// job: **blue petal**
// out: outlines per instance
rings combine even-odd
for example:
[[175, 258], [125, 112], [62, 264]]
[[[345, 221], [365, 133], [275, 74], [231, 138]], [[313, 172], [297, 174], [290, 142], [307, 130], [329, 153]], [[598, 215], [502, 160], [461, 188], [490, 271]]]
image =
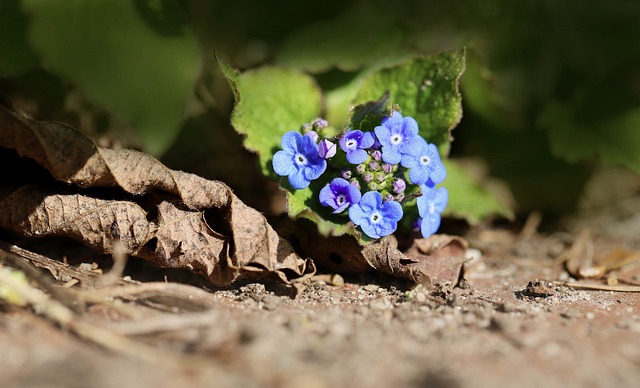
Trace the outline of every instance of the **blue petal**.
[[428, 216], [423, 218], [421, 225], [421, 233], [424, 238], [427, 238], [432, 235], [436, 233], [439, 228], [441, 221], [440, 215], [436, 213], [436, 214]]
[[349, 217], [351, 221], [352, 222], [356, 225], [360, 225], [367, 221], [368, 219], [368, 213], [364, 211], [363, 207], [359, 204], [352, 205], [349, 211]]
[[428, 217], [429, 213], [429, 204], [434, 200], [435, 194], [436, 189], [422, 185], [420, 186], [422, 195], [417, 198], [417, 203], [419, 214], [423, 219]]
[[348, 201], [347, 203], [346, 201], [344, 204], [336, 208], [333, 212], [333, 214], [337, 214], [340, 213], [346, 209], [349, 205]]
[[419, 136], [414, 138], [407, 143], [403, 143], [400, 148], [401, 153], [407, 155], [413, 156], [416, 160], [422, 156], [426, 153], [428, 153], [428, 144], [425, 139]]
[[356, 204], [360, 202], [361, 198], [361, 194], [359, 190], [357, 188], [350, 184], [348, 184], [349, 200], [350, 204]]
[[403, 167], [408, 168], [412, 168], [416, 166], [417, 164], [417, 160], [413, 155], [405, 154], [401, 156], [401, 159], [400, 163]]
[[408, 116], [403, 118], [404, 133], [407, 138], [412, 138], [418, 134], [419, 129], [417, 121], [413, 118]]
[[371, 224], [367, 218], [365, 222], [361, 225], [360, 226], [364, 233], [371, 238], [378, 238], [383, 237], [378, 234], [378, 231], [375, 225]]
[[438, 188], [435, 194], [434, 203], [435, 210], [439, 213], [442, 213], [445, 209], [448, 203], [448, 191], [446, 188], [442, 187], [443, 188]]
[[327, 165], [327, 161], [318, 157], [317, 159], [313, 161], [303, 168], [305, 178], [310, 181], [316, 179], [323, 174], [326, 169]]
[[293, 159], [294, 155], [288, 151], [282, 150], [276, 152], [273, 158], [272, 163], [274, 170], [278, 175], [283, 176], [287, 176], [295, 172], [296, 170]]
[[376, 232], [380, 238], [391, 234], [397, 229], [397, 222], [388, 222], [386, 223], [382, 223], [377, 225]]
[[303, 169], [300, 169], [289, 175], [288, 178], [290, 183], [293, 188], [298, 190], [303, 189], [309, 186], [310, 182], [310, 180], [306, 179], [303, 172]]
[[[391, 134], [390, 129], [385, 126], [375, 126], [374, 131], [378, 140], [382, 146], [387, 146], [391, 144], [390, 140]], [[383, 122], [384, 124], [384, 120], [383, 118]]]
[[381, 209], [381, 213], [385, 221], [392, 222], [396, 222], [400, 220], [403, 216], [403, 210], [401, 204], [395, 201], [387, 201], [382, 204]]
[[401, 159], [401, 155], [396, 147], [388, 146], [383, 145], [382, 150], [382, 159], [385, 163], [392, 164], [396, 164], [400, 163]]
[[281, 145], [284, 150], [289, 150], [290, 152], [297, 153], [300, 142], [303, 136], [299, 133], [295, 131], [290, 131], [285, 133], [282, 137], [281, 141]]
[[354, 164], [359, 164], [364, 163], [367, 159], [368, 155], [366, 151], [359, 149], [358, 149], [347, 153], [346, 157], [349, 163]]
[[320, 203], [324, 206], [329, 206], [335, 209], [336, 205], [335, 200], [335, 195], [333, 191], [329, 185], [323, 187], [320, 192], [319, 195], [319, 199]]
[[374, 145], [375, 139], [374, 134], [371, 132], [364, 132], [362, 136], [359, 146], [359, 148], [366, 149], [371, 147]]
[[445, 179], [447, 175], [447, 173], [446, 169], [442, 163], [438, 161], [438, 163], [434, 165], [430, 174], [430, 178], [433, 184], [438, 184], [442, 183]]
[[410, 169], [409, 172], [409, 178], [412, 183], [420, 185], [425, 184], [430, 177], [429, 171], [425, 168], [421, 166], [414, 166], [416, 167]]
[[401, 113], [397, 111], [393, 111], [391, 117], [389, 117], [386, 121], [383, 117], [383, 123], [386, 123], [388, 127], [401, 127], [403, 122], [403, 117]]
[[376, 191], [369, 191], [362, 195], [359, 205], [366, 213], [371, 213], [377, 209], [379, 209], [382, 203], [382, 197], [380, 193]]
[[307, 159], [314, 159], [319, 157], [318, 146], [313, 140], [310, 136], [302, 136], [300, 140], [299, 147], [300, 152], [304, 154]]

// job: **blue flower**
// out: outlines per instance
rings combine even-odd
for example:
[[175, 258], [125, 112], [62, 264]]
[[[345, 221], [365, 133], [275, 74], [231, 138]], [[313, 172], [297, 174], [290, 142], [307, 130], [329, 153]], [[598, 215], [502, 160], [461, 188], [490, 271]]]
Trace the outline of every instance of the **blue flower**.
[[410, 169], [409, 174], [409, 178], [412, 183], [420, 185], [426, 184], [431, 180], [430, 186], [441, 183], [446, 178], [447, 172], [441, 160], [437, 147], [433, 144], [429, 144], [422, 137], [418, 136], [412, 140], [408, 147], [405, 148], [405, 152], [402, 156], [401, 161], [402, 166]]
[[367, 152], [364, 150], [373, 146], [375, 139], [373, 133], [369, 132], [363, 132], [359, 130], [353, 130], [349, 129], [339, 141], [340, 148], [346, 153], [347, 160], [352, 164], [359, 164], [363, 163], [367, 160], [368, 156]]
[[417, 200], [417, 204], [420, 217], [422, 218], [420, 227], [422, 236], [426, 238], [437, 232], [441, 222], [441, 214], [447, 206], [448, 200], [448, 192], [446, 188], [441, 188], [429, 187], [422, 185], [421, 187], [422, 195]]
[[360, 191], [346, 180], [342, 178], [334, 178], [329, 184], [321, 189], [319, 196], [320, 203], [325, 206], [331, 206], [334, 210], [334, 214], [340, 213], [348, 207], [359, 202], [361, 198], [361, 195]]
[[391, 117], [383, 117], [381, 124], [373, 129], [382, 147], [382, 160], [387, 163], [392, 164], [398, 164], [401, 160], [401, 156], [404, 152], [404, 148], [414, 139], [418, 133], [418, 125], [415, 119], [411, 117], [403, 117], [399, 112], [394, 111]]
[[275, 172], [281, 176], [287, 176], [291, 185], [294, 189], [303, 189], [309, 186], [311, 180], [317, 179], [325, 170], [328, 162], [319, 156], [318, 150], [318, 146], [311, 136], [304, 136], [297, 132], [293, 131], [289, 131], [282, 136], [281, 144], [283, 149], [275, 153], [272, 164]]
[[397, 222], [402, 218], [403, 214], [402, 206], [398, 202], [392, 201], [383, 202], [381, 193], [375, 191], [367, 191], [361, 198], [360, 202], [352, 206], [349, 210], [349, 217], [352, 222], [360, 227], [366, 235], [372, 238], [378, 238], [389, 235], [395, 231], [397, 227]]

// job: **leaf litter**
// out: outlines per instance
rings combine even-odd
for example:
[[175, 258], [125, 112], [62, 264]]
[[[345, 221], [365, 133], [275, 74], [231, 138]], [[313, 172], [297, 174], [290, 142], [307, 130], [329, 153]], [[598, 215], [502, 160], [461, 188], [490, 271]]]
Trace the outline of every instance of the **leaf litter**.
[[[27, 237], [64, 236], [73, 238], [102, 253], [111, 253], [116, 240], [124, 246], [126, 253], [146, 259], [161, 267], [189, 269], [201, 273], [216, 285], [226, 285], [240, 278], [258, 278], [271, 274], [287, 283], [315, 273], [313, 262], [299, 257], [285, 240], [279, 237], [260, 213], [241, 202], [224, 183], [204, 179], [193, 174], [171, 170], [150, 156], [128, 149], [111, 150], [99, 147], [79, 132], [62, 124], [37, 122], [0, 106], [0, 147], [12, 150], [20, 157], [33, 159], [58, 181], [69, 184], [63, 187], [54, 184], [45, 186], [36, 182], [9, 189], [3, 188], [4, 195], [0, 200], [0, 227]], [[105, 193], [96, 192], [100, 189], [110, 189]]]

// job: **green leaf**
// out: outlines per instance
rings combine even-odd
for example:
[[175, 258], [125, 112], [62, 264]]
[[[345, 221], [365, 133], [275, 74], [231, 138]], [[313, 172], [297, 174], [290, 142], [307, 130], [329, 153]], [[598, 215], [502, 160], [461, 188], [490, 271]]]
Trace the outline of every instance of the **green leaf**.
[[275, 178], [271, 164], [273, 154], [281, 148], [280, 143], [283, 134], [292, 130], [297, 130], [304, 124], [310, 122], [319, 115], [321, 103], [321, 92], [311, 77], [297, 70], [277, 67], [264, 67], [239, 74], [219, 59], [218, 64], [234, 92], [236, 103], [231, 118], [231, 122], [236, 131], [247, 136], [244, 140], [244, 146], [249, 150], [257, 153], [263, 175]]
[[458, 89], [459, 79], [465, 68], [465, 50], [461, 49], [442, 53], [431, 56], [419, 57], [398, 65], [376, 71], [365, 79], [360, 86], [354, 102], [358, 104], [378, 99], [389, 91], [391, 104], [398, 104], [404, 113], [416, 119], [419, 125], [421, 135], [429, 141], [438, 145], [444, 153], [448, 153], [449, 144], [451, 140], [451, 131], [458, 123], [462, 117], [461, 97]]
[[415, 57], [407, 53], [388, 58], [379, 58], [358, 72], [353, 75], [352, 79], [337, 86], [333, 86], [325, 89], [326, 111], [325, 117], [329, 122], [339, 126], [346, 121], [350, 112], [349, 106], [351, 106], [358, 92], [363, 81], [372, 74], [384, 68], [401, 64]]
[[199, 63], [198, 48], [193, 34], [185, 28], [181, 34], [162, 34], [143, 19], [131, 1], [91, 0], [23, 0], [23, 6], [30, 19], [30, 39], [33, 47], [39, 53], [49, 70], [69, 79], [95, 103], [101, 105], [121, 120], [134, 126], [146, 151], [157, 155], [162, 153], [173, 142], [179, 131], [186, 98], [190, 95], [198, 73]]
[[378, 101], [370, 101], [366, 103], [360, 104], [352, 108], [345, 124], [344, 130], [351, 128], [366, 131], [373, 131], [374, 128], [380, 124], [382, 117], [387, 116], [390, 114], [389, 93], [385, 93]]
[[612, 165], [623, 165], [640, 174], [640, 108], [631, 109], [609, 117], [587, 122], [581, 122], [573, 116], [574, 109], [559, 103], [552, 103], [541, 116], [540, 124], [547, 128], [552, 152], [556, 155], [571, 162], [599, 158], [602, 162]]
[[334, 67], [344, 71], [353, 71], [379, 59], [395, 57], [406, 50], [403, 45], [404, 33], [393, 20], [368, 3], [362, 2], [348, 9], [333, 19], [318, 22], [297, 30], [285, 40], [276, 57], [277, 64], [294, 67], [315, 73], [326, 71]]
[[444, 213], [466, 219], [469, 223], [474, 224], [479, 222], [488, 216], [493, 215], [500, 215], [510, 219], [514, 218], [513, 211], [490, 192], [480, 183], [471, 178], [461, 165], [454, 160], [445, 160], [444, 163], [448, 174], [446, 179], [441, 186], [446, 187], [449, 193], [449, 201], [447, 209]]
[[236, 102], [238, 102], [240, 98], [239, 92], [237, 84], [237, 80], [240, 75], [240, 72], [233, 68], [229, 65], [224, 62], [215, 54], [214, 55], [215, 59], [219, 68], [227, 80], [232, 90], [233, 95]]
[[0, 38], [0, 66], [0, 76], [10, 76], [22, 73], [38, 65], [38, 59], [27, 43], [27, 21], [21, 9], [19, 0], [3, 0], [0, 4]]

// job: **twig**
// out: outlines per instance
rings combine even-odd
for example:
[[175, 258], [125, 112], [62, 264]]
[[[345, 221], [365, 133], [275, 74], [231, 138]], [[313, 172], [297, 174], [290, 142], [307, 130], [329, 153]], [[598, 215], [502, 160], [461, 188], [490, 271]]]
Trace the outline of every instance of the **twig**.
[[113, 243], [112, 250], [113, 265], [110, 271], [101, 277], [98, 282], [98, 287], [104, 287], [112, 285], [116, 283], [121, 280], [128, 260], [127, 252], [123, 244], [120, 240], [117, 240]]
[[204, 359], [198, 357], [159, 350], [149, 346], [80, 319], [67, 307], [27, 284], [18, 281], [5, 272], [0, 271], [0, 283], [9, 287], [23, 299], [30, 304], [48, 318], [82, 337], [108, 349], [152, 362], [170, 366], [177, 366], [182, 367], [196, 364], [205, 363]]
[[574, 283], [568, 282], [553, 282], [553, 284], [576, 289], [593, 290], [607, 291], [626, 292], [640, 292], [640, 286], [624, 285], [615, 285], [593, 284]]
[[0, 242], [0, 250], [11, 253], [30, 263], [39, 268], [48, 270], [56, 280], [65, 281], [71, 280], [72, 277], [79, 280], [86, 285], [93, 285], [101, 275], [96, 273], [86, 271], [82, 271], [69, 265], [47, 257], [4, 242]]
[[108, 323], [107, 327], [120, 334], [125, 335], [143, 335], [164, 332], [181, 331], [192, 328], [207, 326], [212, 326], [219, 317], [218, 311], [209, 310], [204, 312], [198, 313], [183, 314], [177, 315], [173, 314], [136, 321], [129, 321], [113, 323]]
[[107, 287], [89, 291], [94, 298], [119, 297], [133, 297], [149, 299], [158, 299], [164, 302], [170, 302], [169, 305], [192, 310], [195, 309], [200, 310], [207, 309], [213, 306], [215, 300], [212, 294], [196, 287], [177, 283], [150, 282], [141, 284]]

